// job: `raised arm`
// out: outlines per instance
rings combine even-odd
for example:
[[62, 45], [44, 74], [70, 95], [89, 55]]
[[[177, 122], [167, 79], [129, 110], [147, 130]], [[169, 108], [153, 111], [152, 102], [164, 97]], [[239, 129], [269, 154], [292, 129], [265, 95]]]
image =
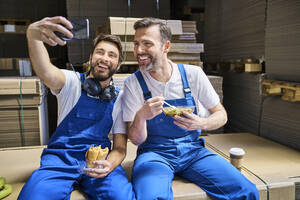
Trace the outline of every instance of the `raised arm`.
[[51, 46], [56, 46], [57, 44], [62, 46], [67, 43], [55, 35], [54, 31], [58, 31], [70, 38], [73, 37], [72, 33], [68, 30], [73, 28], [71, 23], [67, 19], [63, 17], [54, 17], [48, 18], [48, 17], [41, 20], [31, 24], [29, 26], [26, 34], [28, 43], [29, 55], [35, 72], [39, 78], [43, 81], [45, 85], [55, 92], [59, 93], [65, 83], [65, 77], [62, 71], [53, 65], [50, 61], [49, 55], [46, 48], [44, 44], [45, 42]]
[[154, 117], [161, 113], [162, 113], [163, 103], [165, 99], [163, 96], [157, 96], [151, 98], [147, 100], [141, 108], [137, 111], [135, 116], [133, 122], [131, 122], [127, 123], [128, 138], [136, 145], [139, 145], [145, 141], [147, 137], [146, 120], [152, 119]]

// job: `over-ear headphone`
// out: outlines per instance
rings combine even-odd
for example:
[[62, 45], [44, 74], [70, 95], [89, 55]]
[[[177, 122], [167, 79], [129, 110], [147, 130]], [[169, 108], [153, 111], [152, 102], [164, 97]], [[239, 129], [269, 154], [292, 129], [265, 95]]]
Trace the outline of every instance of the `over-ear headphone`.
[[87, 78], [85, 73], [85, 78], [82, 84], [82, 89], [85, 91], [90, 95], [95, 97], [99, 97], [101, 101], [108, 101], [108, 102], [115, 98], [118, 94], [118, 93], [115, 88], [113, 81], [113, 78], [110, 82], [109, 86], [103, 89], [100, 84], [98, 80], [94, 78]]
[[80, 81], [81, 83], [81, 88], [85, 91], [90, 95], [94, 97], [100, 97], [98, 98], [102, 101], [106, 101], [108, 102], [114, 99], [118, 95], [119, 91], [120, 90], [116, 90], [115, 85], [114, 87], [113, 79], [111, 79], [109, 86], [103, 89], [100, 84], [98, 80], [94, 78], [87, 78], [87, 76], [89, 73], [89, 72], [84, 74], [83, 79], [80, 79], [77, 74], [72, 64], [70, 62], [70, 65], [72, 69]]

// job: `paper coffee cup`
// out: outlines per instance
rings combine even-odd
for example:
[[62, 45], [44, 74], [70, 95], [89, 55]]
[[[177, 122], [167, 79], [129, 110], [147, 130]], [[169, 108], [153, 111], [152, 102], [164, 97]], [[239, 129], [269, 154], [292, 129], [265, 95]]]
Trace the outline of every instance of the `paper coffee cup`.
[[237, 169], [241, 171], [242, 166], [243, 158], [245, 154], [245, 152], [242, 148], [238, 148], [234, 147], [236, 148], [231, 148], [229, 151], [230, 156], [230, 160], [231, 164], [237, 168]]

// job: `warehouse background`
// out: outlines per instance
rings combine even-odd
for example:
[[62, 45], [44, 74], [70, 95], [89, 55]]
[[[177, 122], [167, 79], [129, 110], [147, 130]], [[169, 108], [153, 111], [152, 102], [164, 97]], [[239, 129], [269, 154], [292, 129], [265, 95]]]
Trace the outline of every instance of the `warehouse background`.
[[[28, 52], [25, 31], [28, 24], [48, 16], [56, 16], [61, 15], [70, 18], [86, 17], [90, 22], [90, 40], [71, 43], [64, 47], [47, 48], [53, 63], [60, 68], [67, 68], [67, 63], [72, 63], [78, 71], [84, 71], [84, 64], [88, 59], [92, 41], [100, 27], [110, 26], [109, 17], [135, 18], [144, 17], [157, 17], [168, 20], [179, 20], [182, 24], [182, 34], [173, 37], [175, 43], [189, 44], [188, 53], [184, 54], [178, 50], [170, 55], [176, 61], [181, 61], [198, 65], [203, 67], [221, 98], [228, 113], [229, 120], [226, 126], [214, 133], [224, 132], [228, 133], [247, 132], [267, 138], [299, 150], [300, 138], [300, 105], [299, 101], [300, 63], [299, 55], [300, 49], [300, 3], [296, 0], [205, 0], [149, 0], [145, 1], [131, 0], [45, 0], [41, 1], [25, 0], [21, 1], [13, 0], [0, 0], [0, 73], [2, 78], [9, 76], [13, 77], [27, 75], [24, 71], [20, 71], [20, 66], [26, 68], [22, 61], [28, 59]], [[0, 147], [38, 144], [42, 142], [39, 132], [41, 127], [34, 127], [34, 123], [38, 122], [40, 126], [47, 121], [49, 136], [53, 132], [56, 126], [56, 99], [46, 89], [36, 90], [28, 98], [34, 99], [38, 94], [42, 98], [37, 102], [30, 102], [21, 108], [19, 99], [28, 97], [17, 91], [13, 94], [8, 95], [3, 88], [0, 98], [0, 117], [4, 128], [0, 130], [1, 138]], [[291, 89], [283, 89], [278, 85], [280, 92], [271, 94], [278, 96], [265, 96], [263, 85], [264, 80], [283, 81], [285, 85], [291, 84]], [[128, 51], [128, 62], [122, 66], [120, 74], [129, 74], [135, 71], [138, 67], [129, 59], [132, 52]], [[15, 114], [6, 114], [16, 112], [19, 120], [16, 125], [4, 126], [9, 121], [14, 120]], [[8, 23], [16, 26], [15, 32], [6, 32], [5, 27]], [[34, 118], [27, 116], [23, 110], [37, 110]], [[260, 70], [245, 71], [246, 63], [252, 67], [261, 66]], [[133, 38], [123, 33], [120, 37], [128, 42]], [[44, 121], [40, 115], [46, 106], [47, 111]], [[17, 99], [15, 104], [7, 104], [10, 98]], [[41, 103], [47, 101], [47, 106]], [[286, 95], [290, 98], [282, 98]]]

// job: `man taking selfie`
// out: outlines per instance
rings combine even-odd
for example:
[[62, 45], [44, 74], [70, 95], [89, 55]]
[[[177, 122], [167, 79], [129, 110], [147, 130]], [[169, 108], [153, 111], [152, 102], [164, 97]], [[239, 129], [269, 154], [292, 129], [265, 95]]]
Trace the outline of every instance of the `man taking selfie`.
[[[66, 41], [59, 38], [54, 32], [59, 32], [70, 39], [74, 36], [71, 31], [73, 27], [70, 21], [63, 17], [52, 17], [43, 19], [30, 25], [27, 30], [27, 36], [29, 53], [34, 70], [38, 76], [57, 98], [58, 104], [58, 127], [51, 137], [47, 148], [45, 148], [41, 156], [41, 166], [32, 175], [23, 188], [18, 198], [19, 200], [69, 199], [75, 185], [87, 195], [88, 199], [107, 199], [112, 200], [135, 199], [131, 184], [127, 179], [124, 169], [119, 164], [125, 159], [127, 139], [125, 126], [122, 120], [120, 95], [113, 85], [112, 76], [119, 68], [123, 57], [120, 38], [113, 35], [99, 35], [95, 38], [93, 48], [90, 55], [90, 71], [85, 74], [80, 74], [73, 71], [59, 69], [51, 63], [48, 53], [44, 45], [46, 43], [51, 46], [65, 45]], [[86, 166], [86, 153], [92, 146], [98, 146], [111, 148], [111, 143], [107, 136], [113, 126], [113, 146], [108, 155], [106, 159], [92, 162], [97, 167], [86, 169], [84, 173], [79, 169]]]

